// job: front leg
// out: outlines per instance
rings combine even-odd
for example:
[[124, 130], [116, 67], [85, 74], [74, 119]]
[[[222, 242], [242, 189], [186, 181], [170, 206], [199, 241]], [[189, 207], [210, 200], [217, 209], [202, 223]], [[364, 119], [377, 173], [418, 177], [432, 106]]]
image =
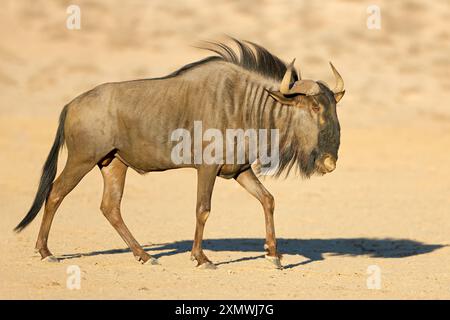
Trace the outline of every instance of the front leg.
[[204, 227], [210, 213], [211, 207], [211, 198], [214, 185], [219, 168], [216, 166], [200, 166], [197, 171], [198, 182], [197, 183], [197, 194], [196, 217], [196, 226], [194, 240], [191, 255], [192, 260], [197, 260], [197, 267], [207, 268], [212, 269], [216, 266], [207, 258], [202, 249], [202, 244]]
[[266, 241], [264, 247], [267, 252], [266, 258], [281, 270], [282, 266], [280, 261], [281, 255], [277, 253], [277, 249], [275, 233], [273, 213], [274, 213], [274, 198], [266, 188], [262, 184], [256, 176], [251, 168], [241, 173], [234, 179], [252, 195], [260, 201], [263, 207], [265, 216], [266, 236]]

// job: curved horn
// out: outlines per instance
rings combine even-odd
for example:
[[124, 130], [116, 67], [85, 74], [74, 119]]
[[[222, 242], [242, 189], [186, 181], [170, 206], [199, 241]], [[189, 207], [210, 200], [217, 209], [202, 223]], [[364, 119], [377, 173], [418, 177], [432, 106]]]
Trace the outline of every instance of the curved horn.
[[344, 89], [344, 83], [343, 79], [331, 62], [329, 62], [332, 70], [334, 74], [336, 81], [336, 85], [334, 89], [333, 90], [334, 93], [339, 93], [343, 91]]
[[292, 77], [293, 68], [295, 60], [295, 57], [292, 62], [287, 66], [287, 69], [285, 74], [281, 82], [279, 91], [283, 94], [288, 94], [290, 89], [291, 88], [289, 88]]

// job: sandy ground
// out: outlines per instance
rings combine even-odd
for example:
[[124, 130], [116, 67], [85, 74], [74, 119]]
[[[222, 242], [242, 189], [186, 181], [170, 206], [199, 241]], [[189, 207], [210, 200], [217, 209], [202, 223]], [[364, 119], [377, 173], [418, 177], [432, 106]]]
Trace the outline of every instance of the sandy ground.
[[[450, 298], [450, 108], [450, 5], [448, 1], [276, 1], [219, 1], [212, 7], [209, 1], [78, 1], [82, 15], [81, 31], [65, 28], [66, 8], [72, 1], [11, 1], [2, 1], [0, 16], [0, 195], [2, 221], [0, 225], [0, 298], [66, 299], [109, 298], [138, 299], [195, 298], [273, 299], [324, 298], [392, 298], [409, 299]], [[149, 253], [160, 259], [161, 266], [143, 266], [135, 261], [125, 245], [100, 212], [102, 181], [97, 169], [93, 170], [64, 201], [54, 222], [49, 243], [50, 249], [63, 260], [58, 264], [42, 263], [33, 250], [42, 213], [22, 234], [14, 234], [12, 230], [26, 212], [34, 196], [41, 168], [54, 137], [57, 119], [62, 106], [78, 94], [103, 82], [164, 75], [182, 65], [206, 55], [190, 46], [197, 40], [214, 38], [223, 33], [260, 43], [287, 61], [295, 56], [304, 77], [332, 81], [332, 75], [326, 63], [331, 59], [344, 76], [347, 92], [338, 110], [342, 129], [342, 144], [337, 170], [328, 176], [307, 180], [291, 177], [285, 180], [267, 178], [263, 181], [276, 198], [276, 225], [280, 251], [284, 253], [284, 271], [274, 270], [263, 258], [264, 221], [261, 206], [233, 181], [218, 180], [213, 197], [212, 212], [206, 228], [205, 252], [219, 267], [213, 271], [196, 269], [188, 257], [194, 231], [195, 171], [185, 170], [140, 175], [129, 171], [122, 208], [127, 225]], [[382, 19], [381, 30], [368, 30], [366, 7], [374, 2], [380, 4]], [[71, 265], [79, 266], [81, 273], [81, 290], [67, 290], [67, 268]], [[370, 265], [380, 270], [381, 289], [367, 289]]]

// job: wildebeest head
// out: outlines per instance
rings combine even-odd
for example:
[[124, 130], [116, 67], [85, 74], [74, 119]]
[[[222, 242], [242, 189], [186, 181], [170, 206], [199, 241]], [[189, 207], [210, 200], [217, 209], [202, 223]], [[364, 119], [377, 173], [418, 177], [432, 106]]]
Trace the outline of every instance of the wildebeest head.
[[317, 144], [311, 148], [308, 160], [304, 161], [303, 170], [308, 175], [312, 170], [323, 174], [331, 172], [335, 169], [338, 156], [338, 151], [340, 143], [340, 127], [336, 111], [336, 105], [341, 99], [345, 92], [343, 79], [331, 63], [330, 65], [336, 80], [335, 88], [331, 90], [323, 81], [303, 80], [298, 75], [298, 79], [292, 79], [293, 75], [298, 74], [292, 71], [295, 59], [288, 67], [286, 72], [283, 78], [278, 91], [269, 91], [269, 94], [276, 100], [283, 104], [288, 105], [294, 108], [300, 108], [308, 112], [302, 112], [302, 128], [297, 128], [300, 131], [305, 128], [310, 131], [317, 132]]

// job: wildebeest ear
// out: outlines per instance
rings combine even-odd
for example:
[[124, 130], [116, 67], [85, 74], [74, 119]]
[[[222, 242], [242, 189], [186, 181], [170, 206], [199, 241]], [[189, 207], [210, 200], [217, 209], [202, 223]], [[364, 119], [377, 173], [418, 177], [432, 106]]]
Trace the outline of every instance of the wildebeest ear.
[[266, 90], [271, 97], [282, 104], [289, 105], [294, 105], [294, 99], [285, 96], [279, 91], [274, 91]]
[[337, 93], [334, 93], [334, 97], [337, 103], [338, 102], [341, 100], [345, 93], [345, 90], [342, 91]]

